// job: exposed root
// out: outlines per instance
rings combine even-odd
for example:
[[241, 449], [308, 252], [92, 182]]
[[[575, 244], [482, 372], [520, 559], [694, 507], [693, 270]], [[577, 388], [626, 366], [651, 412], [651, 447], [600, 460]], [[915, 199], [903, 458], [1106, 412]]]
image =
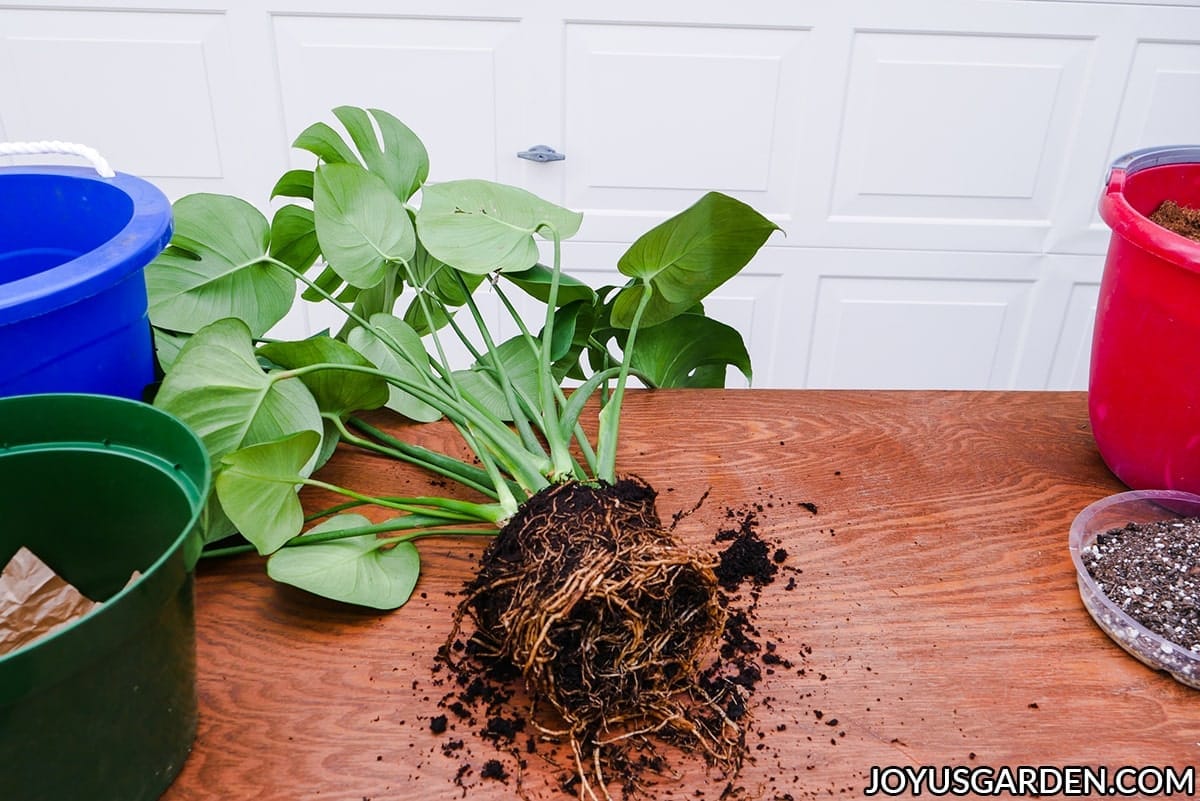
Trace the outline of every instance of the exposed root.
[[649, 745], [648, 736], [700, 755], [729, 776], [738, 772], [745, 746], [744, 731], [712, 693], [701, 690], [700, 665], [716, 651], [727, 620], [710, 556], [684, 546], [659, 522], [653, 490], [640, 481], [627, 479], [609, 487], [568, 483], [552, 486], [529, 501], [485, 551], [480, 569], [458, 609], [449, 643], [469, 620], [472, 625], [471, 652], [517, 666], [533, 699], [532, 719], [539, 704], [546, 703], [564, 721], [562, 732], [533, 723], [544, 734], [564, 735], [574, 756], [581, 798], [609, 801], [607, 773], [628, 762], [628, 750]]

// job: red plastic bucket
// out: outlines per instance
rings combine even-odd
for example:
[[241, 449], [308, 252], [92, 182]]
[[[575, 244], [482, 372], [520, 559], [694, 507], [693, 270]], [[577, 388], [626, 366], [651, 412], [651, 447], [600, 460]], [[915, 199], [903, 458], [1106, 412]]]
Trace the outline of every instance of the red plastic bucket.
[[1200, 243], [1167, 230], [1148, 219], [1164, 200], [1200, 209], [1200, 146], [1148, 148], [1125, 155], [1113, 163], [1098, 210], [1112, 231], [1097, 303], [1090, 367], [1089, 414], [1099, 453], [1113, 473], [1132, 489], [1177, 489], [1200, 493]]

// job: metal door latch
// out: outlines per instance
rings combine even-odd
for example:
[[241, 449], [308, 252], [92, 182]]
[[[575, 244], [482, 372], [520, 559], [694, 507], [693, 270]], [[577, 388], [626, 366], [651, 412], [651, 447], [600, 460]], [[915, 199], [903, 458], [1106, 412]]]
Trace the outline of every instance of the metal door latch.
[[517, 153], [518, 158], [542, 163], [546, 162], [566, 160], [565, 154], [559, 153], [550, 146], [542, 145], [535, 145], [526, 150]]

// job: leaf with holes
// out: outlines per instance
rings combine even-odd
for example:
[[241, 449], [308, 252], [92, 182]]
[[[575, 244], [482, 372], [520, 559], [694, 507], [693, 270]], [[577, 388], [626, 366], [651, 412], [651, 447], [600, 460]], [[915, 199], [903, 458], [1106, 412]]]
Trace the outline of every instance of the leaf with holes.
[[458, 180], [425, 187], [422, 193], [422, 205], [417, 215], [417, 227], [422, 242], [433, 257], [463, 272], [481, 274], [497, 271], [523, 271], [534, 267], [539, 257], [534, 235], [550, 239], [549, 228], [555, 229], [562, 240], [576, 234], [583, 215], [550, 203], [523, 189], [480, 180]]

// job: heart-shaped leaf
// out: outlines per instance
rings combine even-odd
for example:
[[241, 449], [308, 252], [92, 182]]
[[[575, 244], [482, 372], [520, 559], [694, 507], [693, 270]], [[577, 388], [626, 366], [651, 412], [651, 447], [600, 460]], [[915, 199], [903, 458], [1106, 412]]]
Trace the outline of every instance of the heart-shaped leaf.
[[320, 412], [309, 390], [297, 379], [272, 380], [261, 368], [256, 358], [248, 328], [241, 320], [225, 319], [202, 328], [182, 347], [171, 370], [164, 379], [155, 400], [155, 405], [177, 416], [201, 438], [215, 463], [228, 454], [245, 446], [268, 442], [305, 430], [320, 432], [323, 428]]
[[321, 442], [321, 436], [314, 431], [302, 431], [276, 441], [249, 446], [224, 456], [214, 484], [222, 507], [244, 537], [263, 555], [272, 553], [299, 534], [303, 526], [304, 515], [297, 493], [302, 481], [301, 473]]
[[724, 387], [726, 365], [736, 366], [749, 382], [752, 378], [750, 358], [740, 334], [735, 329], [708, 317], [685, 313], [666, 322], [638, 332], [630, 359], [630, 367], [659, 388], [690, 387]]
[[[503, 274], [505, 278], [515, 284], [531, 296], [544, 303], [548, 303], [553, 274], [551, 269], [540, 264], [536, 264], [527, 270], [516, 272], [508, 272]], [[576, 301], [594, 302], [597, 294], [586, 283], [565, 273], [560, 273], [560, 277], [556, 305], [560, 307]]]
[[270, 194], [271, 199], [282, 196], [307, 199], [311, 201], [313, 194], [313, 170], [294, 169], [286, 172], [276, 183]]
[[169, 246], [145, 268], [150, 320], [158, 327], [190, 334], [219, 319], [234, 317], [244, 321], [254, 336], [261, 336], [288, 312], [295, 294], [294, 276], [267, 261], [270, 232], [265, 217], [251, 205], [237, 198], [208, 194], [192, 194], [179, 199], [172, 207], [175, 229]]
[[652, 326], [685, 312], [744, 267], [778, 226], [743, 202], [713, 191], [703, 196], [697, 203], [642, 235], [618, 261], [618, 269], [625, 275], [640, 279], [639, 283], [623, 290], [615, 299], [612, 311], [612, 324], [628, 329], [647, 285], [652, 289], [652, 296], [643, 314], [641, 325]]
[[280, 208], [272, 219], [271, 230], [270, 255], [302, 273], [308, 270], [316, 261], [320, 254], [320, 248], [317, 238], [312, 210], [293, 204], [289, 204]]
[[[380, 377], [364, 373], [331, 369], [322, 369], [299, 376], [301, 381], [308, 387], [322, 413], [343, 416], [358, 411], [378, 408], [386, 403], [389, 397], [388, 384]], [[268, 343], [259, 348], [259, 353], [281, 367], [295, 369], [317, 364], [339, 364], [363, 367], [375, 366], [352, 346], [325, 335], [317, 335], [304, 340]]]
[[422, 205], [417, 215], [417, 227], [422, 243], [435, 258], [464, 272], [482, 274], [494, 271], [523, 271], [531, 268], [538, 262], [538, 249], [533, 235], [548, 237], [547, 226], [554, 228], [563, 240], [578, 231], [582, 215], [547, 202], [524, 189], [480, 180], [460, 180], [424, 187], [422, 194]]
[[[368, 607], [386, 610], [395, 609], [407, 602], [416, 584], [420, 569], [419, 553], [411, 542], [403, 542], [391, 547], [380, 547], [378, 538], [368, 534], [306, 545], [298, 545], [278, 550], [267, 562], [267, 572], [271, 578], [327, 598]], [[347, 514], [334, 517], [313, 528], [309, 534], [351, 529], [369, 525], [369, 520], [359, 515]]]
[[[359, 326], [348, 333], [348, 344], [368, 359], [378, 368], [399, 378], [426, 386], [432, 386], [429, 379], [428, 356], [420, 337], [409, 325], [389, 314], [373, 314], [369, 321], [376, 332]], [[388, 408], [418, 422], [431, 422], [441, 418], [440, 411], [399, 388], [391, 384], [386, 404]], [[376, 335], [377, 330], [387, 341]]]
[[323, 255], [330, 266], [349, 283], [363, 289], [377, 285], [384, 279], [389, 262], [411, 261], [415, 247], [415, 236], [411, 220], [402, 203], [381, 179], [357, 164], [324, 164], [316, 170], [314, 184], [314, 211], [316, 231]]

